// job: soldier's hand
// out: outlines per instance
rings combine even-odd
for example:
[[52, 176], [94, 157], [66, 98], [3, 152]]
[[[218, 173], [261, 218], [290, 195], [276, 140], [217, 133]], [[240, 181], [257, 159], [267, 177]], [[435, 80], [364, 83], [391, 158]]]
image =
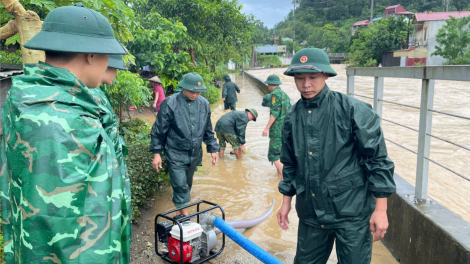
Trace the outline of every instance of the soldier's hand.
[[217, 163], [219, 157], [218, 157], [217, 153], [211, 153], [212, 161], [212, 166], [216, 166], [216, 162]]
[[162, 167], [162, 162], [160, 154], [154, 154], [153, 165], [152, 163], [153, 168], [157, 170], [158, 173], [159, 171]]
[[245, 154], [246, 154], [246, 149], [244, 145], [241, 145], [242, 153]]
[[225, 98], [223, 98], [223, 101], [225, 101]]
[[381, 240], [384, 236], [389, 224], [388, 225], [388, 220], [387, 216], [386, 211], [380, 210], [382, 211], [376, 210], [375, 210], [371, 216], [370, 223], [370, 229], [371, 233], [375, 236], [373, 238], [373, 242], [375, 242]]
[[277, 215], [278, 221], [278, 223], [281, 228], [281, 229], [286, 230], [288, 229], [288, 224], [290, 223], [288, 217], [288, 215], [291, 209], [291, 204], [289, 203], [283, 202], [283, 203], [280, 208]]
[[269, 129], [265, 129], [262, 134], [263, 137], [267, 137], [269, 132]]

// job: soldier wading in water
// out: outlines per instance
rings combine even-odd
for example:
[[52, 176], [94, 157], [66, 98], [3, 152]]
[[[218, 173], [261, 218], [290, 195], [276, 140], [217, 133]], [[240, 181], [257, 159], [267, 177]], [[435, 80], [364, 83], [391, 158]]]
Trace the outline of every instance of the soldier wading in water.
[[282, 133], [282, 146], [281, 161], [284, 165], [283, 171], [284, 180], [279, 183], [279, 191], [284, 195], [282, 204], [278, 214], [278, 223], [285, 231], [289, 222], [288, 218], [292, 197], [296, 195], [296, 209], [299, 219], [297, 250], [294, 264], [323, 264], [327, 262], [335, 240], [338, 260], [340, 264], [369, 264], [371, 260], [372, 242], [382, 239], [388, 226], [387, 213], [387, 199], [395, 190], [395, 184], [393, 179], [394, 163], [389, 159], [378, 115], [372, 110], [370, 105], [347, 95], [329, 90], [325, 82], [329, 77], [336, 76], [336, 72], [331, 68], [327, 54], [322, 50], [314, 48], [305, 48], [296, 53], [289, 68], [283, 74], [293, 76], [298, 90], [301, 94], [301, 99], [291, 108], [286, 117]]
[[126, 54], [125, 50], [114, 37], [114, 33], [108, 20], [98, 12], [85, 8], [81, 3], [55, 9], [48, 14], [39, 33], [23, 46], [27, 48], [46, 51], [46, 62], [24, 65], [24, 75], [14, 77], [12, 86], [2, 112], [4, 132], [0, 153], [1, 162], [2, 222], [6, 263], [130, 263], [130, 252], [131, 226], [129, 220], [131, 216], [129, 180], [124, 163], [120, 162], [123, 147], [120, 143], [118, 134], [113, 132], [113, 120], [104, 120], [111, 115], [90, 91], [101, 84], [107, 67], [109, 54]]
[[[211, 120], [211, 112], [209, 102], [199, 94], [207, 89], [203, 83], [202, 77], [195, 73], [187, 73], [177, 85], [184, 90], [169, 97], [162, 102], [159, 113], [151, 131], [151, 141], [150, 150], [154, 155], [153, 166], [158, 172], [162, 165], [162, 160], [160, 155], [164, 149], [170, 176], [171, 184], [173, 191], [173, 203], [177, 209], [186, 205], [190, 202], [190, 193], [192, 185], [194, 172], [202, 160], [202, 141], [207, 145], [207, 152], [211, 154], [212, 160], [212, 165], [215, 166], [218, 160], [219, 145], [214, 137]], [[181, 209], [178, 213], [189, 216], [188, 209]]]

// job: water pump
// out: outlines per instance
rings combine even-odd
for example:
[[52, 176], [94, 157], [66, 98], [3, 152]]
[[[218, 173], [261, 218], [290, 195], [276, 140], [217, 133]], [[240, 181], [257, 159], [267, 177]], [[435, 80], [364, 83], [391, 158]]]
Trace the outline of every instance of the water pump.
[[[223, 235], [222, 242], [222, 247], [217, 253], [213, 251], [217, 246], [217, 235], [221, 233], [213, 224], [206, 220], [208, 215], [207, 212], [218, 209], [222, 212], [222, 216], [224, 217], [223, 209], [218, 205], [205, 201], [200, 202], [186, 206], [187, 207], [197, 206], [197, 212], [188, 216], [178, 216], [171, 218], [168, 215], [178, 210], [173, 210], [156, 216], [155, 223], [156, 237], [155, 239], [157, 243], [156, 250], [157, 255], [172, 263], [202, 263], [220, 254], [225, 246], [225, 235]], [[200, 211], [200, 204], [207, 204], [212, 206], [210, 208]], [[163, 243], [167, 250], [158, 251], [158, 243]], [[159, 222], [156, 220], [160, 217], [169, 220]], [[197, 222], [190, 221], [192, 217], [197, 218]]]

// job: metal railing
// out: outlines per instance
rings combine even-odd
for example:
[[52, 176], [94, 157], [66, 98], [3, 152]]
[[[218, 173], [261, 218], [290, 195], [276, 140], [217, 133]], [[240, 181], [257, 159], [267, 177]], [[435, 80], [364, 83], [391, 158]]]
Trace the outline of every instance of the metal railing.
[[330, 57], [345, 57], [349, 56], [349, 53], [328, 53], [326, 54]]
[[[430, 146], [431, 138], [446, 142], [465, 150], [470, 151], [470, 148], [431, 134], [432, 126], [432, 117], [433, 113], [445, 115], [470, 121], [470, 117], [443, 112], [433, 109], [434, 89], [434, 79], [443, 80], [470, 81], [470, 66], [425, 66], [421, 67], [398, 67], [366, 68], [347, 68], [347, 95], [352, 96], [356, 96], [373, 100], [373, 108], [383, 121], [409, 129], [418, 133], [418, 150], [414, 151], [396, 142], [386, 139], [385, 140], [417, 155], [416, 181], [415, 188], [415, 198], [419, 201], [425, 200], [427, 197], [429, 162], [433, 163], [450, 172], [470, 182], [470, 177], [465, 176], [434, 160], [430, 159]], [[384, 77], [397, 78], [405, 78], [422, 79], [421, 96], [421, 103], [419, 107], [385, 100], [383, 99], [384, 83]], [[405, 125], [389, 120], [382, 118], [383, 102], [421, 110], [420, 111], [419, 122], [419, 129], [415, 129]], [[367, 76], [374, 77], [374, 97], [354, 94], [354, 76]]]

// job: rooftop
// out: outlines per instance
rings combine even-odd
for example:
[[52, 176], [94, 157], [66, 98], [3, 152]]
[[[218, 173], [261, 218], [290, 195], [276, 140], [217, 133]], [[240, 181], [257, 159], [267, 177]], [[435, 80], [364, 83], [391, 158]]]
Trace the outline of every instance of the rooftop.
[[365, 20], [363, 21], [359, 21], [354, 24], [353, 27], [356, 26], [365, 25], [369, 25], [370, 23], [370, 21], [369, 20]]
[[432, 21], [441, 20], [445, 20], [450, 19], [450, 15], [456, 18], [460, 18], [470, 16], [470, 11], [453, 11], [451, 12], [442, 12], [422, 13], [417, 13], [416, 12], [415, 17], [413, 22]]

